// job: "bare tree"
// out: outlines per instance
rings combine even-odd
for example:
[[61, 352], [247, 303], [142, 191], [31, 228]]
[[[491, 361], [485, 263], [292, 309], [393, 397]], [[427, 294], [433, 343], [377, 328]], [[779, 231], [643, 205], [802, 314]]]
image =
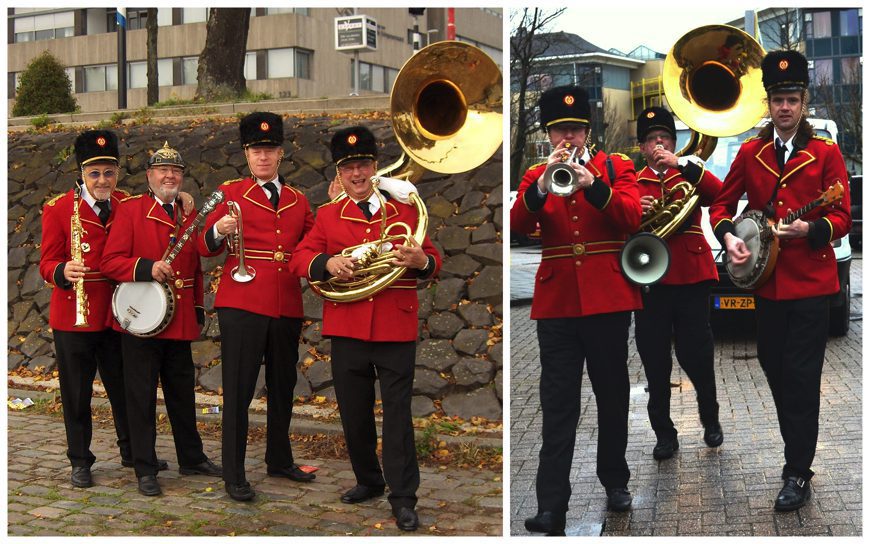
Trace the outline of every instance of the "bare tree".
[[534, 71], [533, 64], [535, 58], [544, 54], [549, 46], [549, 41], [540, 38], [540, 34], [545, 34], [548, 26], [565, 11], [564, 7], [548, 14], [539, 8], [523, 8], [522, 10], [512, 11], [511, 16], [512, 31], [510, 44], [511, 112], [511, 148], [510, 155], [511, 187], [516, 188], [522, 175], [523, 159], [529, 131], [533, 125], [532, 118], [534, 107], [530, 107], [528, 92]]
[[843, 71], [841, 81], [834, 82], [829, 74], [825, 73], [818, 76], [818, 83], [812, 90], [810, 105], [816, 107], [816, 115], [833, 120], [837, 125], [839, 132], [839, 145], [843, 155], [849, 165], [855, 168], [862, 163], [863, 130], [862, 91], [862, 75], [860, 63], [855, 62], [851, 67]]
[[799, 50], [804, 32], [799, 9], [795, 8], [771, 8], [764, 11], [765, 15], [759, 23], [760, 36], [765, 49], [770, 50], [778, 49]]
[[249, 29], [250, 8], [210, 8], [207, 24], [206, 44], [199, 57], [196, 98], [211, 101], [239, 98], [246, 90], [244, 71], [247, 38]]
[[618, 109], [612, 102], [604, 101], [604, 136], [603, 147], [606, 152], [610, 153], [619, 152], [626, 154], [634, 147], [628, 135], [627, 123], [625, 117], [620, 115]]
[[159, 101], [159, 84], [157, 62], [157, 41], [158, 37], [157, 8], [147, 8], [146, 29], [147, 33], [146, 42], [147, 89], [147, 105], [151, 106]]

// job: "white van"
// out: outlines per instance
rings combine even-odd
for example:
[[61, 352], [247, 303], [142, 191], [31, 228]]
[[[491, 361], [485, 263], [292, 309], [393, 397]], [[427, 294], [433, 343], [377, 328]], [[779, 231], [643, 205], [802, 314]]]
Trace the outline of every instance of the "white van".
[[[723, 260], [725, 252], [714, 235], [709, 222], [708, 208], [703, 208], [702, 228], [711, 247], [718, 271], [720, 280], [711, 290], [711, 309], [715, 311], [727, 311], [754, 310], [754, 299], [751, 293], [734, 286], [727, 273]], [[848, 333], [850, 321], [850, 268], [852, 253], [848, 235], [832, 242], [837, 261], [840, 284], [840, 292], [831, 296], [829, 333], [834, 336], [842, 336]], [[769, 120], [763, 119], [755, 128], [734, 136], [719, 138], [715, 151], [706, 161], [706, 168], [720, 179], [724, 180], [741, 145], [748, 138], [754, 136]], [[838, 133], [836, 124], [832, 120], [810, 118], [810, 122], [818, 135], [831, 139], [836, 142]], [[685, 124], [676, 119], [677, 137], [676, 150], [681, 149], [687, 142], [691, 132]], [[738, 205], [738, 214], [742, 213], [747, 203], [745, 196]]]

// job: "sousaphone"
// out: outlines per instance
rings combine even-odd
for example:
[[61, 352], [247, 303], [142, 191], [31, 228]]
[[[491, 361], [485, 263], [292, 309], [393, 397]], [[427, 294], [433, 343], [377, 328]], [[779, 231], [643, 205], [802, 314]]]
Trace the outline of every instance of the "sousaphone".
[[[412, 183], [420, 179], [427, 170], [448, 174], [464, 172], [482, 165], [502, 144], [502, 78], [499, 68], [491, 58], [478, 48], [458, 41], [446, 41], [433, 44], [421, 50], [409, 59], [396, 77], [391, 95], [391, 121], [396, 138], [404, 152], [396, 162], [378, 171], [372, 180], [378, 198], [383, 198], [377, 188], [380, 178], [398, 178]], [[415, 191], [408, 198], [419, 214], [414, 230], [404, 224], [394, 224], [387, 228], [384, 213], [382, 217], [380, 239], [346, 249], [341, 254], [359, 258], [353, 278], [309, 282], [313, 290], [325, 299], [337, 302], [350, 302], [367, 298], [388, 287], [406, 272], [406, 267], [391, 265], [393, 245], [409, 243], [410, 236], [422, 245], [428, 227], [428, 215], [422, 200]], [[343, 192], [335, 200], [347, 198]]]
[[[708, 25], [691, 30], [676, 42], [665, 59], [662, 76], [663, 89], [669, 105], [675, 116], [684, 122], [692, 131], [689, 141], [676, 155], [681, 156], [695, 155], [704, 160], [710, 157], [715, 149], [718, 137], [732, 136], [750, 129], [766, 114], [764, 87], [762, 83], [761, 62], [765, 53], [759, 43], [743, 31], [727, 25]], [[628, 280], [640, 285], [650, 285], [660, 280], [669, 268], [669, 251], [665, 240], [678, 230], [697, 208], [700, 198], [694, 186], [682, 181], [653, 202], [652, 209], [644, 214], [641, 224], [642, 233], [629, 238], [620, 255], [620, 266]]]

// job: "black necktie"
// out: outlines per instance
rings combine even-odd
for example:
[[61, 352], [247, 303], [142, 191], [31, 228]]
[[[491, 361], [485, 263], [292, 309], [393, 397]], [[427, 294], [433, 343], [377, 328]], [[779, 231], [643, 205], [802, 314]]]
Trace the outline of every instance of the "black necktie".
[[786, 149], [785, 145], [781, 143], [781, 142], [778, 138], [775, 145], [776, 149], [777, 160], [780, 171], [782, 171], [784, 167], [785, 163]]
[[173, 219], [173, 221], [175, 220], [173, 207], [172, 204], [163, 204], [162, 206], [163, 208], [169, 216], [169, 217]]
[[96, 204], [100, 211], [99, 210], [98, 216], [103, 225], [107, 225], [106, 224], [110, 216], [110, 207], [108, 201], [97, 201]]
[[370, 205], [368, 201], [361, 201], [356, 204], [361, 210], [367, 219], [371, 219], [373, 214], [370, 209]]
[[272, 182], [267, 182], [262, 186], [270, 193], [269, 199], [274, 209], [277, 210], [279, 201], [279, 197], [278, 190]]

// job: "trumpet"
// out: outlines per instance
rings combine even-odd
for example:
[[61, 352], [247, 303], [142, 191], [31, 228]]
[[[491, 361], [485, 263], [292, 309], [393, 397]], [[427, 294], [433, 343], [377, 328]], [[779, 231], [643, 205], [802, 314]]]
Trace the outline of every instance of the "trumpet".
[[[575, 171], [570, 167], [570, 163], [575, 161], [579, 147], [573, 146], [567, 157], [560, 163], [554, 163], [548, 166], [544, 173], [544, 179], [548, 192], [561, 197], [568, 197], [579, 189], [579, 179]], [[567, 150], [571, 144], [567, 144], [565, 148]]]
[[254, 279], [256, 272], [253, 267], [246, 266], [243, 236], [243, 227], [241, 210], [237, 203], [233, 201], [227, 201], [228, 214], [237, 221], [237, 229], [236, 233], [228, 235], [228, 242], [231, 253], [235, 253], [238, 257], [238, 265], [232, 269], [231, 274], [232, 279], [238, 282], [245, 283]]

